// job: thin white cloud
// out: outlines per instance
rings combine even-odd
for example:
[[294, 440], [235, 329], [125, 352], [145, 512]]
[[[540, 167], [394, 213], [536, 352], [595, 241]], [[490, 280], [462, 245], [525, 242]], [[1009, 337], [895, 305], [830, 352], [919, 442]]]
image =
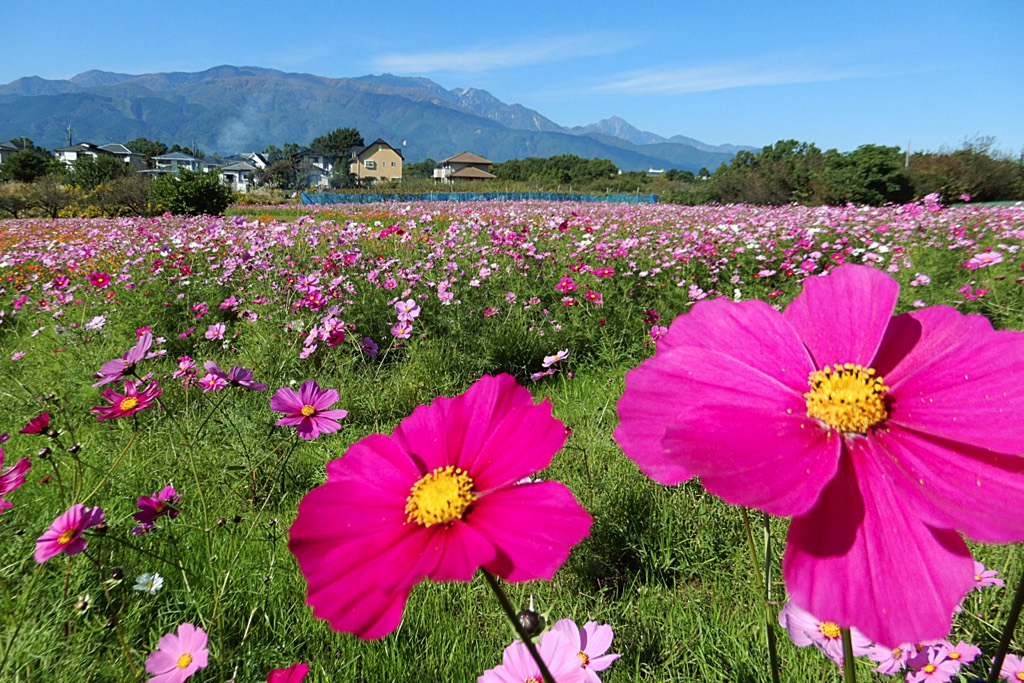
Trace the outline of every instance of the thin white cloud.
[[416, 53], [396, 53], [382, 54], [370, 60], [374, 69], [402, 74], [442, 72], [477, 73], [513, 67], [528, 66], [612, 54], [633, 46], [633, 42], [621, 36], [606, 34], [587, 34], [502, 45], [472, 46], [456, 50]]
[[627, 73], [611, 80], [591, 87], [590, 92], [613, 94], [651, 94], [678, 95], [746, 87], [760, 87], [845, 80], [869, 75], [864, 69], [844, 68], [831, 68], [811, 63], [797, 64], [774, 63], [770, 60], [759, 62], [727, 63], [702, 65], [690, 67], [652, 68]]

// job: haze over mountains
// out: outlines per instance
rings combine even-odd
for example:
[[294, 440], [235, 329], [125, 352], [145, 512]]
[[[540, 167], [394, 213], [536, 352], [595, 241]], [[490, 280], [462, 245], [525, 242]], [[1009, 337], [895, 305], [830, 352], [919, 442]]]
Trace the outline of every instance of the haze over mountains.
[[467, 150], [496, 161], [534, 156], [545, 157], [571, 153], [586, 158], [609, 158], [621, 169], [676, 168], [696, 172], [702, 167], [713, 170], [741, 149], [757, 149], [732, 145], [711, 145], [679, 135], [668, 138], [639, 130], [617, 116], [583, 127], [567, 128], [520, 104], [506, 104], [485, 91], [473, 88], [448, 90], [428, 79], [385, 75], [335, 79], [254, 67], [219, 66], [199, 73], [121, 74], [91, 70], [64, 81], [27, 77], [0, 86], [0, 141], [24, 135], [48, 149], [67, 145], [67, 127], [73, 127], [74, 142], [123, 142], [139, 137], [198, 147], [227, 154], [264, 149], [267, 145], [288, 142], [307, 143], [314, 137], [340, 127], [356, 127], [368, 142], [379, 137], [402, 149], [406, 160], [440, 159]]

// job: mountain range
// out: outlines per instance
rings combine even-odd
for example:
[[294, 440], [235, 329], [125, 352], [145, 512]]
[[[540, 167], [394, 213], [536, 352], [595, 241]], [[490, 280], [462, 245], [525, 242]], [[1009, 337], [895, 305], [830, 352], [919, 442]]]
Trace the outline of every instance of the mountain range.
[[356, 127], [368, 142], [380, 138], [401, 149], [406, 161], [438, 160], [466, 150], [498, 162], [510, 159], [571, 154], [586, 158], [608, 158], [624, 171], [675, 168], [696, 172], [702, 167], [713, 170], [741, 149], [758, 149], [733, 145], [711, 145], [680, 135], [667, 138], [637, 129], [616, 116], [584, 127], [563, 127], [524, 105], [504, 103], [486, 91], [474, 88], [449, 90], [428, 79], [383, 75], [338, 79], [252, 67], [221, 66], [197, 73], [160, 73], [133, 75], [91, 70], [64, 81], [25, 77], [0, 86], [0, 141], [26, 135], [37, 144], [51, 149], [68, 145], [68, 126], [72, 128], [74, 142], [112, 143], [141, 137], [228, 154], [263, 150], [268, 144], [307, 143], [314, 137], [342, 127]]

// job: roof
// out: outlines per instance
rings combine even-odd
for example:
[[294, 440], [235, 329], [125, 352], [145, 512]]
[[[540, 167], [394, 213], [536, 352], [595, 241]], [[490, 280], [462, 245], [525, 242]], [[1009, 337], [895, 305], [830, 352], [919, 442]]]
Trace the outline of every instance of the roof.
[[447, 178], [470, 179], [495, 179], [497, 176], [481, 169], [471, 166], [467, 166], [456, 171], [450, 174]]
[[11, 151], [20, 151], [20, 148], [10, 142], [0, 142], [0, 149]]
[[133, 152], [124, 145], [119, 143], [112, 143], [105, 145], [101, 145], [100, 149], [119, 155], [131, 155], [136, 153]]
[[153, 157], [154, 160], [180, 160], [201, 161], [201, 160], [191, 155], [180, 152], [174, 152]]
[[357, 147], [352, 149], [352, 155], [355, 157], [360, 157], [363, 153], [365, 151], [377, 145], [381, 145], [385, 146], [398, 154], [399, 157], [404, 159], [403, 155], [401, 150], [392, 146], [381, 138], [379, 138], [364, 147]]
[[99, 152], [106, 153], [111, 153], [110, 151], [89, 142], [85, 142], [75, 145], [56, 149], [55, 152], [91, 152], [95, 153]]
[[222, 167], [220, 171], [241, 171], [256, 172], [258, 169], [250, 164], [245, 162], [236, 162]]
[[440, 165], [453, 163], [480, 164], [494, 165], [493, 162], [477, 155], [465, 151], [461, 153], [443, 160], [437, 164]]

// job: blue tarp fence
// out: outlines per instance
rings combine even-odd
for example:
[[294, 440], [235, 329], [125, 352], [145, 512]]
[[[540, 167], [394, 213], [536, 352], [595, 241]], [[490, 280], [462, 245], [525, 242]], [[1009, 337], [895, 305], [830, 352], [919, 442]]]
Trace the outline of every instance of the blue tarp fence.
[[540, 192], [488, 192], [428, 193], [416, 194], [312, 193], [302, 192], [301, 197], [302, 204], [317, 205], [374, 203], [391, 201], [396, 202], [434, 201], [445, 202], [538, 200], [545, 201], [596, 202], [636, 204], [657, 204], [657, 195], [635, 194], [618, 194], [598, 195]]

